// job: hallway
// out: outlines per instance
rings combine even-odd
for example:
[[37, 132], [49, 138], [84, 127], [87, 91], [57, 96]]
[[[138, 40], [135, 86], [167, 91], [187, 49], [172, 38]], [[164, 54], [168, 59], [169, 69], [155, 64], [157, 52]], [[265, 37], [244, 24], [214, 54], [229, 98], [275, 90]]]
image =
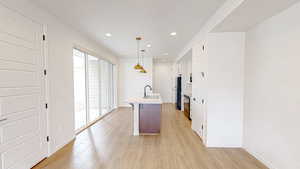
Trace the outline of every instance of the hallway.
[[199, 138], [190, 128], [190, 123], [181, 112], [177, 111], [172, 104], [164, 104], [162, 112], [162, 130], [160, 136], [145, 136], [137, 137], [131, 136], [131, 130], [132, 126], [131, 122], [132, 114], [129, 108], [120, 108], [77, 136], [75, 141], [69, 144], [49, 158], [37, 165], [34, 169], [126, 169], [216, 169], [265, 169], [267, 168], [242, 149], [207, 149], [203, 147]]

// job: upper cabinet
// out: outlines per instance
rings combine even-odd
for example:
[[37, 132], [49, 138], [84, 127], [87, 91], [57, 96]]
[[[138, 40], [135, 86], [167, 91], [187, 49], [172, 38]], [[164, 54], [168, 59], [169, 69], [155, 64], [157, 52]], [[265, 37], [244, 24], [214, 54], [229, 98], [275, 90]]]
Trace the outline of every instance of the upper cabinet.
[[190, 78], [192, 74], [192, 51], [188, 52], [178, 63], [179, 67], [179, 74], [181, 74], [183, 78], [183, 81], [184, 85], [188, 85], [189, 84], [190, 86], [191, 82], [191, 78]]

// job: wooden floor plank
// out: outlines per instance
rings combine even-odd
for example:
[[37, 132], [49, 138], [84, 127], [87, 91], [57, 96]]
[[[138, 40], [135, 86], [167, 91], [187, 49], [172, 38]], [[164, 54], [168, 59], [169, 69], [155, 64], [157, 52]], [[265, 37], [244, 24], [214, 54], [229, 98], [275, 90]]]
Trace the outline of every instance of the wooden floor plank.
[[133, 115], [130, 108], [120, 108], [78, 135], [75, 141], [67, 145], [56, 153], [33, 168], [34, 169], [268, 169], [264, 165], [242, 149], [205, 148], [202, 144], [200, 139], [191, 129], [191, 122], [186, 118], [182, 112], [176, 110], [174, 104], [164, 104], [162, 108], [161, 131], [161, 135], [145, 136], [132, 136], [132, 132], [133, 122], [132, 124]]

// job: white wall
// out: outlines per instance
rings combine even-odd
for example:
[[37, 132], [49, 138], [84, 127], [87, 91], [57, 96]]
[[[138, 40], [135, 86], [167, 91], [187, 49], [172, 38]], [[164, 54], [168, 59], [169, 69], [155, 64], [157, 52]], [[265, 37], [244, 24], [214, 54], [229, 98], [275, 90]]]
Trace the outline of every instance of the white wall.
[[177, 89], [177, 78], [181, 73], [182, 69], [181, 71], [181, 66], [179, 62], [174, 62], [172, 66], [173, 70], [173, 76], [174, 80], [173, 87], [174, 91], [173, 98], [172, 98], [174, 103], [178, 102], [177, 101], [177, 95], [176, 97]]
[[244, 64], [245, 42], [245, 33], [210, 33], [205, 44], [208, 60], [207, 85], [208, 89], [207, 98], [207, 147], [242, 147], [243, 127], [243, 107], [244, 85]]
[[174, 98], [173, 100], [174, 94], [174, 85], [175, 79], [173, 71], [173, 62], [169, 62], [155, 61], [153, 65], [153, 88], [155, 93], [160, 93], [162, 98], [162, 101], [165, 103], [174, 103]]
[[198, 44], [204, 42], [205, 38], [207, 35], [209, 33], [219, 24], [230, 14], [246, 0], [226, 0], [224, 4], [215, 12], [215, 14], [210, 17], [201, 29], [186, 45], [182, 51], [181, 51], [177, 60], [180, 60], [181, 58]]
[[[143, 97], [144, 93], [144, 86], [148, 85], [153, 86], [152, 79], [153, 60], [149, 57], [145, 57], [147, 58], [144, 58], [144, 67], [148, 73], [144, 74], [139, 72], [134, 69], [134, 65], [136, 65], [138, 59], [134, 58], [124, 58], [120, 59], [119, 64], [119, 80], [118, 84], [119, 106], [131, 106], [125, 101], [129, 99], [129, 98], [136, 97]], [[149, 91], [149, 89], [146, 90]]]
[[[205, 43], [196, 45], [193, 49], [193, 61], [192, 110], [192, 129], [197, 132], [204, 142], [207, 147], [242, 147], [243, 117], [243, 98], [244, 64], [245, 40], [245, 33], [211, 33], [206, 36]], [[204, 76], [201, 75], [203, 72]]]
[[299, 132], [300, 126], [300, 79], [298, 74], [300, 71], [300, 24], [299, 20], [300, 12], [300, 2], [287, 10], [255, 27], [246, 34], [246, 58], [245, 65], [246, 69], [245, 90], [244, 147], [272, 169], [300, 169], [300, 158], [299, 154], [300, 148], [300, 136]]
[[92, 40], [88, 39], [86, 36], [59, 22], [57, 18], [53, 17], [40, 8], [36, 6], [31, 2], [26, 0], [1, 0], [0, 3], [38, 22], [47, 26], [48, 55], [48, 72], [50, 96], [49, 105], [49, 117], [50, 153], [52, 153], [56, 151], [75, 137], [74, 128], [74, 105], [73, 82], [73, 70], [72, 49], [75, 45], [83, 47], [88, 49], [99, 56], [106, 58], [114, 63], [118, 62], [117, 58]]

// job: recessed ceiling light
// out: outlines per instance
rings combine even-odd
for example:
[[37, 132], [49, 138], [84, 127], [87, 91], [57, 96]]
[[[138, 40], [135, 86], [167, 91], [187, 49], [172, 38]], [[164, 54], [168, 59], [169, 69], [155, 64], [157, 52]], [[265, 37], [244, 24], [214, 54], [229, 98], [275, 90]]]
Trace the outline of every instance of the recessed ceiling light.
[[113, 35], [110, 33], [106, 33], [105, 36], [107, 37], [111, 37]]
[[171, 36], [176, 36], [178, 34], [175, 32], [170, 33]]
[[150, 48], [151, 46], [151, 44], [147, 44], [147, 47]]

